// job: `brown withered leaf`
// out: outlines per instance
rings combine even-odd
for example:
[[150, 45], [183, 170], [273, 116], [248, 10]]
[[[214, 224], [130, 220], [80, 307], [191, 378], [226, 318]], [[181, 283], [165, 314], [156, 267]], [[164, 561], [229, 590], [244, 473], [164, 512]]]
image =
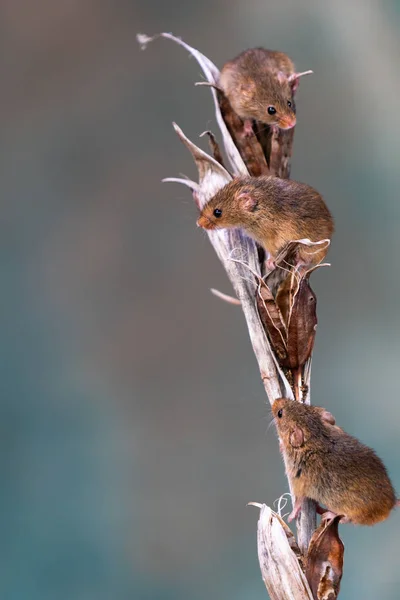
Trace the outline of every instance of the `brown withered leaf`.
[[272, 145], [272, 128], [256, 120], [253, 125], [253, 129], [257, 138], [257, 139], [261, 146], [265, 158], [270, 171], [271, 173], [270, 165]]
[[243, 122], [240, 118], [233, 110], [228, 100], [221, 90], [217, 90], [217, 95], [220, 108], [223, 119], [230, 134], [248, 170], [250, 175], [254, 176], [267, 175], [271, 174], [261, 146], [255, 135], [247, 136], [244, 133], [244, 126]]
[[224, 164], [221, 151], [219, 146], [214, 135], [211, 131], [208, 130], [203, 132], [200, 136], [201, 138], [205, 135], [207, 135], [208, 136], [210, 148], [213, 156], [215, 160], [219, 163], [225, 168], [227, 167]]
[[313, 348], [315, 339], [317, 322], [316, 305], [316, 296], [309, 284], [308, 277], [303, 277], [300, 281], [299, 287], [297, 293], [295, 294], [288, 327], [287, 347], [288, 355], [288, 361], [282, 365], [292, 369], [297, 369], [302, 367], [311, 355]]
[[287, 339], [287, 329], [279, 309], [270, 290], [264, 281], [260, 280], [256, 295], [257, 306], [260, 318], [267, 335], [273, 347], [279, 362], [287, 362], [288, 356], [286, 343]]
[[287, 275], [283, 282], [279, 286], [276, 295], [275, 300], [280, 310], [284, 320], [287, 327], [290, 320], [291, 312], [293, 307], [295, 295], [299, 288], [299, 279], [293, 271], [290, 271]]
[[279, 288], [287, 279], [289, 272], [293, 272], [293, 266], [295, 263], [299, 245], [299, 242], [295, 241], [291, 241], [284, 247], [276, 258], [275, 261], [276, 268], [271, 271], [266, 278], [266, 282], [276, 299]]
[[279, 129], [273, 133], [272, 137], [270, 161], [269, 162], [271, 174], [277, 177], [284, 178], [289, 178], [290, 176], [292, 151], [295, 127], [288, 130]]
[[344, 546], [339, 536], [338, 527], [341, 515], [339, 515], [327, 522], [323, 521], [313, 535], [310, 542], [308, 551], [306, 569], [306, 577], [312, 591], [315, 600], [334, 600], [338, 597], [343, 569]]

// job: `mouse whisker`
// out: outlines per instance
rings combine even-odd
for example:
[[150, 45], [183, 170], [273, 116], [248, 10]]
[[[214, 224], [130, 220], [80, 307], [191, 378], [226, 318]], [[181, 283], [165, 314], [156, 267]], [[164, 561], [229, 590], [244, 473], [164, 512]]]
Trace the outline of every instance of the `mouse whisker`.
[[267, 431], [272, 427], [270, 426], [275, 425], [276, 422], [275, 417], [272, 417], [272, 418], [267, 427], [266, 431]]
[[257, 133], [262, 133], [267, 130], [270, 126], [271, 125], [265, 124], [265, 126], [261, 128], [257, 129]]

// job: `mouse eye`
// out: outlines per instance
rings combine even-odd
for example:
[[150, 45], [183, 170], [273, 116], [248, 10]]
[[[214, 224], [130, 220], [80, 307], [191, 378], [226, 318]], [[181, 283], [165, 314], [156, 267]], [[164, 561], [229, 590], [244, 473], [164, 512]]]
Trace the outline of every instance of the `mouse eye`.
[[217, 208], [213, 211], [213, 215], [217, 218], [220, 218], [222, 215], [222, 210]]
[[278, 418], [282, 418], [283, 413], [283, 409], [280, 409], [277, 414]]
[[269, 106], [267, 110], [268, 114], [271, 115], [272, 115], [276, 114], [276, 110], [273, 106]]
[[292, 106], [292, 102], [291, 101], [287, 101], [287, 104], [290, 109]]

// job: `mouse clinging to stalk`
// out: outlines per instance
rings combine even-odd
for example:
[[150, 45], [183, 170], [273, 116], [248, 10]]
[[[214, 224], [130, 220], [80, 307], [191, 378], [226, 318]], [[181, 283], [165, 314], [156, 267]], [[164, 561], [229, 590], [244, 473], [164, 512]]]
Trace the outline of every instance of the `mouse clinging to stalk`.
[[296, 259], [296, 268], [319, 264], [325, 257], [334, 228], [333, 219], [325, 203], [319, 193], [308, 185], [294, 181], [268, 176], [258, 177], [238, 177], [218, 191], [203, 208], [196, 224], [207, 230], [236, 227], [243, 229], [269, 253], [268, 266], [272, 270], [276, 258], [289, 242], [307, 239], [313, 242], [327, 241], [324, 245], [316, 247], [299, 244]]
[[289, 129], [295, 126], [296, 120], [294, 94], [298, 86], [300, 77], [313, 72], [296, 73], [293, 62], [285, 53], [261, 48], [255, 48], [244, 51], [231, 61], [227, 62], [223, 67], [220, 74], [219, 85], [236, 113], [245, 123], [244, 128], [246, 135], [253, 135], [252, 120], [256, 120], [271, 126], [283, 129]]
[[287, 474], [295, 499], [294, 509], [289, 517], [289, 521], [297, 516], [301, 508], [301, 503], [304, 498], [309, 498], [325, 506], [330, 513], [342, 516], [341, 522], [349, 522], [362, 525], [373, 525], [387, 518], [397, 503], [395, 492], [385, 467], [374, 451], [335, 425], [335, 420], [331, 413], [320, 407], [307, 405], [287, 399], [278, 399], [273, 403], [272, 410], [279, 437]]

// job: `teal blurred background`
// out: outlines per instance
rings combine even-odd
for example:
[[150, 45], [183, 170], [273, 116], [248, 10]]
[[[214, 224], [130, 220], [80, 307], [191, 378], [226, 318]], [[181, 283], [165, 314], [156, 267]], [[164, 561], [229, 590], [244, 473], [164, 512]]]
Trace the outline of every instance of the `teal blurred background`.
[[[322, 2], [310, 0], [179, 0], [83, 0], [55, 1], [2, 0], [0, 8], [1, 136], [1, 342], [1, 444], [0, 481], [2, 549], [0, 567], [0, 597], [9, 600], [162, 600], [261, 600], [267, 597], [256, 558], [256, 509], [244, 507], [249, 500], [271, 503], [288, 489], [274, 431], [267, 428], [271, 417], [240, 310], [211, 297], [210, 286], [230, 293], [230, 285], [203, 232], [195, 227], [196, 212], [188, 189], [160, 182], [162, 177], [196, 173], [190, 158], [170, 125], [174, 119], [193, 140], [207, 127], [217, 132], [209, 90], [192, 86], [202, 77], [197, 63], [171, 42], [159, 39], [141, 53], [135, 39], [136, 32], [172, 31], [210, 57], [219, 66], [245, 48], [259, 45], [288, 52], [300, 70], [313, 69], [315, 73], [300, 84], [292, 177], [315, 186], [323, 194], [336, 219], [337, 230], [330, 255], [332, 267], [314, 274], [312, 284], [318, 296], [319, 325], [313, 365], [312, 400], [335, 413], [338, 423], [378, 451], [400, 490], [398, 373], [400, 356], [398, 306], [399, 293], [400, 207], [398, 198], [400, 2], [365, 0]], [[348, 526], [340, 528], [346, 549], [341, 599], [397, 599], [400, 580], [398, 548], [399, 512], [373, 529]]]

